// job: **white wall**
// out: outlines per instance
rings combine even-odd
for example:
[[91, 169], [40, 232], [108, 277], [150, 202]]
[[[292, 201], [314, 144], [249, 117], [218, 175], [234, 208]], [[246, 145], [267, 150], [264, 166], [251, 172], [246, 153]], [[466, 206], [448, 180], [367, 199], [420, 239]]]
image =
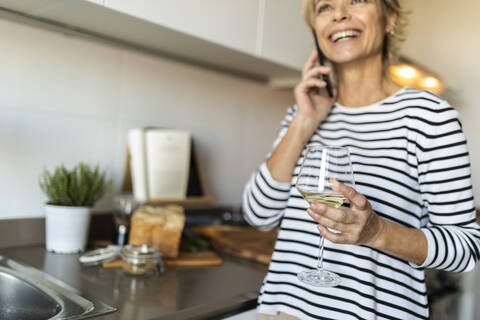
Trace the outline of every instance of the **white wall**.
[[[38, 186], [38, 178], [44, 166], [51, 169], [62, 162], [69, 166], [80, 161], [98, 162], [114, 176], [118, 193], [123, 173], [126, 147], [125, 132], [131, 127], [151, 125], [191, 130], [194, 137], [201, 170], [207, 190], [221, 204], [240, 205], [242, 187], [253, 170], [263, 159], [270, 147], [287, 106], [293, 103], [291, 91], [275, 91], [260, 84], [153, 56], [96, 42], [85, 40], [6, 21], [0, 20], [0, 163], [0, 219], [43, 216], [43, 205], [45, 199]], [[107, 209], [110, 201], [105, 198], [96, 209]]]
[[405, 55], [422, 64], [439, 74], [458, 96], [458, 102], [454, 107], [459, 111], [465, 133], [467, 137], [472, 167], [472, 174], [476, 204], [480, 207], [480, 132], [479, 128], [480, 110], [479, 98], [480, 72], [480, 37], [478, 33], [480, 29], [480, 20], [478, 16], [480, 9], [480, 2], [475, 0], [459, 0], [455, 1], [441, 0], [405, 0], [406, 7], [411, 9], [409, 31], [407, 39], [403, 46], [403, 51]]

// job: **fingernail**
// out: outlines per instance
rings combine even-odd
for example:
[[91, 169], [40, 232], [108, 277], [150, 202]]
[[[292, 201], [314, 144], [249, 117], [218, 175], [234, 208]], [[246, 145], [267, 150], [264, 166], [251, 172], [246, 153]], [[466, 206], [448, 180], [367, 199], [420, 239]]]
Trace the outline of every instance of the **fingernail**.
[[318, 224], [317, 228], [322, 236], [324, 236], [324, 226], [320, 224]]
[[338, 180], [332, 179], [331, 178], [330, 183], [333, 188], [338, 188], [339, 186], [339, 182], [337, 181]]
[[325, 207], [324, 205], [316, 202], [312, 204], [312, 208], [319, 211], [323, 210]]

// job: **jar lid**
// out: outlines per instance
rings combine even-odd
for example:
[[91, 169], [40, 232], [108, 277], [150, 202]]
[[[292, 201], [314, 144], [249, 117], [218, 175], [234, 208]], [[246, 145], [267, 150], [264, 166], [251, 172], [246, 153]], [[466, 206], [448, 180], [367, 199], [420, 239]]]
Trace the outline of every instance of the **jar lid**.
[[156, 247], [147, 245], [148, 244], [144, 244], [140, 245], [130, 245], [124, 246], [122, 250], [121, 251], [121, 255], [128, 258], [158, 258], [162, 256], [162, 255], [158, 250]]
[[79, 257], [79, 262], [85, 265], [96, 265], [116, 259], [119, 256], [121, 248], [122, 247], [114, 245], [110, 245], [105, 248], [98, 249], [87, 252]]

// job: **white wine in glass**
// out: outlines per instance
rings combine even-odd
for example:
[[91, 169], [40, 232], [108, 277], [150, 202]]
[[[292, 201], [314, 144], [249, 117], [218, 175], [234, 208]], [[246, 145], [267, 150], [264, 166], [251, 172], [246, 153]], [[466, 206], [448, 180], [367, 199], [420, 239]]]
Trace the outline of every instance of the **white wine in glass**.
[[332, 207], [337, 208], [341, 206], [346, 200], [346, 199], [342, 194], [338, 193], [327, 193], [309, 192], [301, 190], [299, 190], [299, 191], [304, 198], [310, 205], [314, 202], [317, 202], [325, 204]]
[[[353, 170], [348, 149], [344, 147], [322, 146], [310, 146], [306, 149], [297, 179], [296, 187], [299, 192], [310, 205], [315, 202], [321, 203], [331, 207], [338, 208], [348, 201], [342, 194], [332, 190], [331, 184], [332, 180], [335, 180], [349, 186], [354, 187]], [[323, 266], [323, 255], [324, 239], [320, 235], [319, 251], [316, 269], [302, 271], [296, 276], [302, 281], [311, 285], [323, 287], [330, 287], [338, 285], [342, 279], [336, 274], [330, 271], [325, 270]]]

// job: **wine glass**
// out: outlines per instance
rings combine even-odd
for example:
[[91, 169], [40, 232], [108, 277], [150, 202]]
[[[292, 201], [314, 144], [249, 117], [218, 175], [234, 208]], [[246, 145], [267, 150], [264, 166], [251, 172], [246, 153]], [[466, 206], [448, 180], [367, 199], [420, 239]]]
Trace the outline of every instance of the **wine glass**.
[[117, 245], [122, 246], [126, 245], [128, 231], [130, 224], [130, 220], [132, 213], [137, 209], [138, 204], [132, 194], [121, 194], [113, 197], [114, 220], [117, 230]]
[[[332, 190], [331, 181], [335, 180], [349, 186], [354, 187], [354, 180], [352, 167], [348, 149], [344, 147], [326, 146], [309, 146], [306, 150], [298, 175], [296, 183], [296, 188], [304, 198], [310, 205], [315, 202], [322, 203], [332, 207], [337, 208], [341, 206], [348, 201], [342, 194]], [[297, 276], [299, 280], [308, 284], [321, 287], [330, 287], [338, 285], [342, 279], [336, 274], [330, 271], [325, 270], [323, 266], [323, 256], [324, 238], [320, 235], [318, 259], [316, 269], [302, 271]], [[335, 230], [329, 229], [330, 231], [339, 233]]]

